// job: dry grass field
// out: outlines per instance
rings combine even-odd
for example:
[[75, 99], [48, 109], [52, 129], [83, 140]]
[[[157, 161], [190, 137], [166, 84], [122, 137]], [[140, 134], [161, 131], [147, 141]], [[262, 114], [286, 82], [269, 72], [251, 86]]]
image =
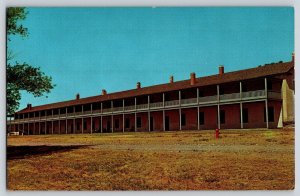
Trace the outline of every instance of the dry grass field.
[[194, 131], [143, 133], [125, 133], [82, 135], [52, 135], [30, 136], [10, 136], [7, 140], [8, 147], [7, 152], [7, 189], [12, 190], [212, 190], [287, 189], [294, 189], [294, 129], [268, 130], [257, 130], [223, 130], [218, 141], [214, 137], [214, 131]]

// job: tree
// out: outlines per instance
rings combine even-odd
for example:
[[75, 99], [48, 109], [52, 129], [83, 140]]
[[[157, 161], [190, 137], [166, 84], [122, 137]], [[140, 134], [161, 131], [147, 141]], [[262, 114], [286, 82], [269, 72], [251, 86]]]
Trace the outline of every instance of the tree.
[[[21, 96], [20, 91], [24, 90], [32, 94], [36, 97], [41, 96], [45, 93], [49, 93], [54, 86], [52, 83], [52, 78], [46, 75], [41, 71], [39, 67], [35, 67], [26, 63], [20, 63], [16, 62], [13, 64], [9, 63], [13, 58], [13, 52], [8, 49], [7, 56], [7, 114], [10, 115], [14, 113], [18, 109]], [[28, 29], [24, 27], [19, 22], [26, 19], [27, 12], [26, 12], [25, 8], [19, 7], [17, 8], [7, 8], [7, 42], [11, 41], [10, 37], [12, 36], [19, 35], [23, 37], [28, 37]]]

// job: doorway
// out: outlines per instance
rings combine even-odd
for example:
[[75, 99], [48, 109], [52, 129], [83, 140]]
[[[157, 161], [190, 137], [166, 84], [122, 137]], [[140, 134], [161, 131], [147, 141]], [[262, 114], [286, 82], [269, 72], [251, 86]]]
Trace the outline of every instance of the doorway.
[[110, 125], [110, 121], [107, 121], [107, 132], [110, 132], [110, 128], [111, 130]]
[[150, 117], [150, 131], [153, 131], [153, 117]]
[[169, 131], [169, 116], [165, 116], [165, 130], [168, 131]]

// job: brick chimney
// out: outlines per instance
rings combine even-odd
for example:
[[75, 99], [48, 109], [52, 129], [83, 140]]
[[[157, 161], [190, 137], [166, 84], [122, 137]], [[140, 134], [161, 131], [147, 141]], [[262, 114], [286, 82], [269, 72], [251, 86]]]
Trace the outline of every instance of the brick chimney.
[[80, 98], [80, 94], [78, 92], [76, 95], [76, 100], [79, 100]]
[[224, 67], [225, 66], [221, 65], [219, 67], [219, 75], [225, 74], [224, 73]]
[[174, 78], [172, 74], [170, 77], [170, 83], [173, 83], [174, 82]]
[[106, 95], [107, 93], [105, 89], [102, 89], [102, 95]]
[[139, 82], [137, 82], [137, 89], [140, 89], [141, 87], [141, 83]]
[[194, 72], [190, 74], [190, 84], [193, 85], [196, 83], [196, 74]]
[[27, 107], [30, 111], [32, 108], [32, 104], [27, 104]]

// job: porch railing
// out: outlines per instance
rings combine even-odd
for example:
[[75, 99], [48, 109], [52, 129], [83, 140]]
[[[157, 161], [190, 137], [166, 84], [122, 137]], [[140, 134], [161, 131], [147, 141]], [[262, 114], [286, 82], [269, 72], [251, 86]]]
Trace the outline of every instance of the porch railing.
[[[253, 91], [242, 92], [242, 97], [240, 97], [240, 93], [236, 93], [226, 94], [220, 95], [220, 102], [223, 103], [225, 102], [242, 100], [243, 101], [261, 99], [266, 99], [266, 94], [265, 90], [257, 90]], [[66, 117], [66, 113], [59, 114], [54, 115], [44, 116], [32, 118], [19, 119], [15, 119], [10, 122], [13, 124], [18, 123], [38, 121], [39, 119], [43, 121], [47, 119], [47, 120], [56, 119], [59, 117], [63, 119]], [[125, 106], [124, 111], [145, 110], [150, 106], [150, 109], [163, 108], [163, 102], [154, 102], [156, 103], [144, 104], [135, 105]], [[212, 96], [199, 97], [199, 105], [214, 104], [218, 102], [218, 98], [216, 94]], [[67, 113], [67, 118], [73, 116], [71, 117], [79, 116], [83, 114], [101, 114], [101, 109], [96, 109], [98, 110], [79, 112], [71, 113]], [[181, 106], [192, 105], [198, 105], [197, 98], [190, 98], [188, 99], [181, 99]], [[116, 107], [112, 108], [103, 108], [102, 113], [120, 112], [123, 111], [123, 107]], [[277, 99], [282, 99], [281, 92], [268, 91], [268, 98]], [[165, 101], [165, 108], [172, 107], [179, 107], [179, 100], [173, 100], [171, 101]]]

